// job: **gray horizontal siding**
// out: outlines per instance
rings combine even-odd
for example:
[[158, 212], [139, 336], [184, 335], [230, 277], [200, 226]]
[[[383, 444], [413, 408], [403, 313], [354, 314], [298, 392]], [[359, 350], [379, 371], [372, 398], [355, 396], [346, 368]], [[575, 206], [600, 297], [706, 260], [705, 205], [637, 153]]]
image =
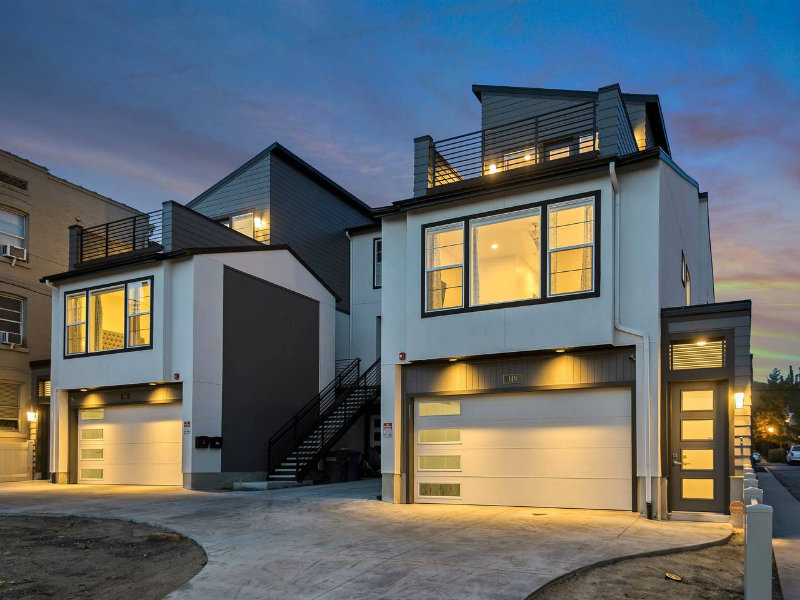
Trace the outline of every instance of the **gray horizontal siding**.
[[584, 103], [590, 99], [575, 99], [551, 97], [524, 97], [508, 95], [484, 93], [482, 95], [482, 128], [489, 128], [540, 115]]
[[163, 228], [163, 245], [167, 251], [189, 248], [247, 246], [262, 246], [258, 242], [213, 221], [177, 203], [171, 202], [165, 204]]
[[[628, 383], [635, 380], [635, 364], [631, 357], [634, 353], [634, 349], [625, 348], [596, 352], [489, 360], [460, 361], [452, 364], [410, 365], [403, 367], [403, 384], [405, 392], [411, 394], [439, 393], [467, 391], [513, 390], [543, 386], [583, 386]], [[503, 376], [508, 374], [520, 375], [520, 381], [515, 384], [503, 384]]]
[[345, 235], [345, 229], [372, 222], [351, 204], [307, 176], [274, 154], [271, 158], [270, 194], [271, 244], [288, 244], [341, 298], [336, 307], [341, 310], [349, 310], [350, 245]]
[[212, 219], [218, 219], [248, 212], [269, 213], [270, 163], [270, 155], [266, 156], [245, 171], [229, 181], [192, 206], [194, 210]]

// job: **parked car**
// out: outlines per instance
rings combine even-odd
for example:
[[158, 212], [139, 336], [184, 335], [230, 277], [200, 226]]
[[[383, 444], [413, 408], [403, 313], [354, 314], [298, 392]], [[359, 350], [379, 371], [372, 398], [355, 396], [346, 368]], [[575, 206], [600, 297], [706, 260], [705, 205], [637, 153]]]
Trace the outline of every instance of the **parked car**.
[[786, 459], [787, 464], [800, 463], [800, 445], [795, 445], [787, 452]]
[[761, 455], [757, 452], [753, 452], [752, 455], [752, 461], [755, 463], [760, 463], [761, 461]]

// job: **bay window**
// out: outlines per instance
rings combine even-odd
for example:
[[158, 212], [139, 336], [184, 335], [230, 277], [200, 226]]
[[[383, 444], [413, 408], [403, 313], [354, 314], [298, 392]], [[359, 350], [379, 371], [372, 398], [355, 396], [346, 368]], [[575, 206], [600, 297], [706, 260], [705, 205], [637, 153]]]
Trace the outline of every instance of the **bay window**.
[[485, 309], [498, 306], [545, 302], [567, 296], [585, 297], [596, 294], [596, 230], [595, 207], [598, 200], [595, 193], [584, 196], [552, 200], [504, 212], [497, 211], [464, 217], [454, 222], [423, 227], [424, 247], [424, 292], [423, 313], [450, 312]]
[[428, 311], [457, 308], [463, 306], [463, 268], [464, 226], [462, 222], [457, 224], [431, 228], [426, 231], [426, 266], [425, 283], [427, 300], [426, 305]]
[[65, 352], [67, 356], [138, 349], [151, 347], [151, 296], [152, 280], [151, 278], [67, 293], [65, 300]]

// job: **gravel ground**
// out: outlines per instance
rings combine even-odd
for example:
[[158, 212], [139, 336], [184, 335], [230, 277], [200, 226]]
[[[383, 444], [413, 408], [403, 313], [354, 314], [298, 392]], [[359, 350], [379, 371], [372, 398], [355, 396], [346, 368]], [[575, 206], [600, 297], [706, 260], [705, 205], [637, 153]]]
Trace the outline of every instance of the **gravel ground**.
[[206, 563], [206, 555], [202, 548], [193, 541], [157, 528], [126, 521], [70, 517], [0, 516], [0, 599], [64, 599], [112, 598], [116, 600], [145, 600], [161, 598], [193, 577]]
[[[686, 600], [743, 600], [743, 551], [741, 534], [735, 534], [728, 544], [696, 551], [627, 560], [583, 572], [567, 580], [549, 587], [531, 596], [529, 600], [610, 600], [633, 599]], [[773, 600], [783, 600], [777, 583], [773, 589]], [[668, 572], [680, 576], [682, 581], [673, 581], [664, 576]], [[777, 582], [777, 577], [773, 573], [773, 580]]]

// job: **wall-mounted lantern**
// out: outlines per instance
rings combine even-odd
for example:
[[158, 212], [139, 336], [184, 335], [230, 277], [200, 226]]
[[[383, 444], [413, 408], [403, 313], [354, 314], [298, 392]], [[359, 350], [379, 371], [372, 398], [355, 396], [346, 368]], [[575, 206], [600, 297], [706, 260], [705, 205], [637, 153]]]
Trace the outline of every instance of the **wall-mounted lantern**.
[[738, 409], [742, 409], [744, 405], [744, 392], [737, 392], [734, 394], [735, 408]]

